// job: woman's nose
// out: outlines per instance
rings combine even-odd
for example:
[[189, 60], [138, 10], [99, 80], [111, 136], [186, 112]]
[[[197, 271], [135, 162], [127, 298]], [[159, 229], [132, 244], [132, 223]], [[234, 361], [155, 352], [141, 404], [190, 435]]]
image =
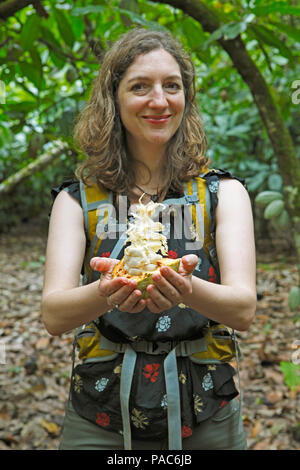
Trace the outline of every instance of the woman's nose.
[[165, 92], [162, 86], [156, 86], [158, 87], [154, 87], [152, 91], [149, 106], [154, 107], [164, 107], [168, 106], [168, 102], [166, 97]]

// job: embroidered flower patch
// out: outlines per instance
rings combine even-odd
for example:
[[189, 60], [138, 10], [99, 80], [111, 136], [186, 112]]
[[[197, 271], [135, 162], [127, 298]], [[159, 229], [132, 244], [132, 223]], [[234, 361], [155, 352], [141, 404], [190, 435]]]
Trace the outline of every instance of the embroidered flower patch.
[[210, 266], [208, 273], [208, 281], [211, 282], [216, 283], [217, 279], [215, 271], [213, 267], [214, 266]]
[[110, 418], [105, 412], [101, 413], [96, 412], [96, 423], [100, 426], [105, 427], [109, 425], [110, 423]]
[[204, 403], [200, 396], [197, 394], [193, 394], [194, 404], [194, 411], [196, 415], [199, 413], [203, 411]]
[[138, 410], [134, 408], [132, 411], [131, 419], [134, 426], [137, 428], [145, 429], [145, 425], [146, 427], [149, 423], [148, 418], [144, 415]]
[[210, 373], [208, 373], [203, 377], [202, 386], [205, 391], [211, 390], [213, 387], [213, 382], [212, 377]]
[[181, 429], [182, 439], [189, 437], [192, 435], [192, 428], [191, 430], [190, 426], [183, 425]]
[[77, 374], [75, 374], [73, 378], [74, 385], [74, 389], [76, 393], [80, 393], [83, 387], [83, 382], [81, 377]]
[[162, 399], [161, 402], [161, 407], [164, 409], [166, 409], [168, 405], [167, 402], [167, 394], [165, 394]]
[[208, 186], [210, 192], [215, 193], [217, 193], [219, 186], [219, 180], [215, 180], [217, 181], [211, 181]]
[[227, 404], [228, 402], [225, 400], [223, 400], [219, 406], [219, 408], [221, 408]]
[[104, 377], [96, 381], [95, 385], [95, 389], [99, 392], [101, 392], [106, 388], [107, 384], [109, 381], [109, 379]]
[[155, 363], [151, 364], [147, 364], [143, 369], [143, 375], [153, 383], [156, 382], [156, 381], [158, 377], [160, 365], [159, 363]]
[[171, 250], [169, 250], [168, 253], [168, 258], [176, 259], [178, 256], [179, 255], [175, 252], [177, 251]]
[[113, 371], [114, 373], [114, 374], [118, 375], [119, 379], [121, 376], [122, 368], [122, 364], [121, 364], [117, 366], [116, 366]]
[[171, 324], [171, 319], [169, 315], [160, 316], [156, 324], [156, 328], [158, 331], [159, 332], [164, 332], [168, 330], [170, 328]]
[[186, 375], [181, 371], [181, 374], [180, 372], [178, 379], [179, 377], [179, 381], [183, 384], [185, 384], [187, 379]]

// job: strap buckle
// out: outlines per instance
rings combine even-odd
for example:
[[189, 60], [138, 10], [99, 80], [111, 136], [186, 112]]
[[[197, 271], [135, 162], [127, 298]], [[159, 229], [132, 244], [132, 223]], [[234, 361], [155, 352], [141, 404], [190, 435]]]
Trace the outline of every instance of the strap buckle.
[[187, 204], [194, 204], [199, 202], [199, 199], [197, 194], [188, 195], [186, 194], [185, 196]]

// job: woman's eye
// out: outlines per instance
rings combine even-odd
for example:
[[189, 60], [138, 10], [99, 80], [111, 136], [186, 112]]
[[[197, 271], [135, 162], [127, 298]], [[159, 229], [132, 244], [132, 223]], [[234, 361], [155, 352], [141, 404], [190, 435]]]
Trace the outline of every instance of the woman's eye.
[[174, 82], [170, 82], [165, 85], [167, 89], [174, 91], [177, 91], [181, 89], [181, 87], [178, 83]]
[[143, 92], [147, 89], [147, 85], [143, 83], [136, 83], [138, 84], [134, 84], [131, 89], [134, 92]]

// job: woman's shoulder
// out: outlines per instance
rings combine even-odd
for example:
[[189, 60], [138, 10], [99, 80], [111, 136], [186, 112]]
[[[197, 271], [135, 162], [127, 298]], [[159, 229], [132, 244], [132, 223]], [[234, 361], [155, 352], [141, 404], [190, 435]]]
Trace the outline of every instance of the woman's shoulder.
[[218, 180], [223, 179], [227, 179], [236, 180], [243, 184], [245, 187], [245, 180], [242, 178], [236, 175], [232, 172], [229, 170], [222, 168], [207, 168], [198, 176], [207, 180], [218, 179]]
[[62, 182], [59, 186], [53, 187], [51, 189], [51, 195], [54, 201], [60, 192], [64, 190], [65, 191], [69, 193], [73, 198], [77, 200], [77, 201], [81, 206], [80, 187], [80, 182], [76, 180], [72, 179], [70, 179]]

